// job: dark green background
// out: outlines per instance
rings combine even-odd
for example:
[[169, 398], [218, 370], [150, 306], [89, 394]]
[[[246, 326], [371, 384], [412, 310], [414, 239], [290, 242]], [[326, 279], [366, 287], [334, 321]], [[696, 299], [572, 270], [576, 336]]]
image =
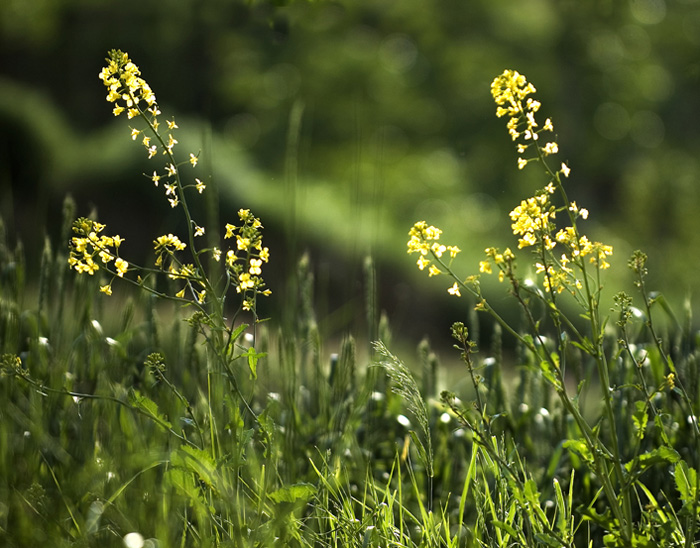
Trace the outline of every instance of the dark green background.
[[[269, 310], [290, 299], [285, 281], [300, 254], [309, 249], [316, 273], [321, 311], [333, 329], [352, 324], [362, 306], [362, 258], [372, 252], [378, 266], [381, 302], [397, 331], [444, 331], [453, 320], [464, 319], [467, 303], [447, 296], [447, 280], [425, 280], [405, 253], [406, 232], [420, 218], [445, 229], [445, 242], [461, 246], [463, 274], [475, 273], [484, 247], [514, 245], [507, 214], [514, 205], [547, 183], [535, 166], [519, 172], [504, 120], [497, 119], [489, 90], [490, 81], [506, 67], [520, 70], [537, 86], [542, 118], [552, 116], [562, 157], [573, 170], [567, 183], [571, 198], [590, 210], [589, 236], [615, 245], [609, 290], [630, 286], [625, 263], [633, 248], [648, 252], [653, 286], [670, 294], [676, 303], [697, 288], [699, 231], [700, 2], [693, 0], [379, 0], [274, 2], [230, 0], [91, 0], [6, 0], [0, 4], [0, 184], [3, 216], [13, 235], [19, 233], [29, 249], [38, 249], [45, 233], [57, 240], [62, 196], [74, 194], [84, 216], [95, 206], [110, 232], [126, 236], [124, 253], [142, 254], [155, 235], [172, 230], [175, 218], [163, 196], [140, 173], [153, 170], [140, 147], [130, 141], [126, 118], [114, 119], [98, 75], [109, 48], [127, 50], [155, 92], [165, 115], [178, 118], [181, 155], [202, 149], [201, 173], [218, 185], [222, 223], [233, 220], [238, 207], [250, 207], [263, 220], [273, 256], [268, 277], [274, 293]], [[447, 314], [428, 314], [442, 307], [452, 307]]]

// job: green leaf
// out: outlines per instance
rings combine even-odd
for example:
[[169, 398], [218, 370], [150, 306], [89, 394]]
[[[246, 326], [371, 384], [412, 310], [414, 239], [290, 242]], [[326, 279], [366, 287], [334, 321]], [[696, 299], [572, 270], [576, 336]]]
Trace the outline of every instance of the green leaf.
[[493, 521], [494, 525], [500, 529], [501, 529], [507, 533], [512, 537], [517, 539], [518, 538], [518, 534], [516, 530], [510, 525], [504, 522], [496, 520]]
[[555, 478], [553, 481], [553, 485], [555, 490], [555, 500], [557, 511], [556, 518], [556, 522], [558, 530], [566, 535], [567, 529], [567, 517], [568, 513], [563, 494], [559, 481]]
[[635, 471], [639, 475], [655, 465], [662, 464], [675, 464], [681, 459], [680, 455], [673, 449], [666, 446], [662, 446], [650, 451], [639, 455], [629, 462], [625, 464], [625, 468], [629, 471]]
[[410, 430], [409, 433], [413, 441], [417, 448], [420, 457], [423, 462], [428, 462], [428, 458], [427, 453], [425, 447], [414, 430]]
[[242, 323], [231, 333], [230, 337], [232, 341], [236, 341], [241, 335], [249, 326], [248, 324]]
[[589, 464], [593, 464], [593, 458], [592, 454], [587, 446], [584, 441], [575, 439], [577, 440], [568, 440], [564, 442], [564, 447], [575, 453], [583, 459]]
[[267, 496], [274, 502], [277, 503], [287, 502], [285, 503], [306, 502], [316, 493], [316, 487], [308, 483], [299, 483], [280, 488]]
[[202, 492], [195, 483], [192, 474], [180, 468], [169, 468], [165, 476], [172, 487], [188, 498], [193, 507], [203, 510], [207, 510], [213, 514], [214, 508], [207, 503], [204, 498]]
[[548, 534], [544, 533], [535, 533], [534, 537], [539, 543], [543, 545], [548, 546], [555, 548], [559, 548], [562, 546], [561, 542], [554, 537]]
[[257, 364], [259, 359], [266, 356], [266, 353], [257, 353], [253, 347], [250, 347], [247, 352], [244, 356], [247, 356], [247, 359], [250, 372], [250, 376], [251, 380], [257, 379]]
[[647, 407], [645, 402], [641, 401], [636, 401], [635, 404], [636, 409], [632, 416], [633, 424], [635, 432], [635, 436], [641, 441], [644, 437], [646, 429], [648, 422]]
[[157, 404], [153, 400], [141, 394], [136, 390], [132, 389], [129, 392], [129, 401], [132, 406], [140, 410], [153, 419], [154, 419], [157, 424], [166, 430], [171, 428], [171, 423], [166, 418], [166, 417], [159, 412]]
[[687, 504], [694, 502], [696, 493], [695, 494], [695, 489], [697, 477], [697, 473], [695, 469], [687, 466], [689, 465], [682, 459], [676, 466], [674, 472], [676, 487], [683, 502]]
[[555, 373], [554, 367], [558, 367], [559, 364], [558, 355], [552, 352], [551, 357], [554, 362], [554, 366], [547, 360], [541, 361], [540, 366], [543, 375], [548, 382], [557, 390], [561, 389], [561, 385]]
[[216, 464], [208, 452], [188, 445], [183, 445], [177, 450], [172, 452], [170, 461], [173, 467], [186, 470], [195, 474], [199, 480], [215, 491], [221, 492], [226, 490], [220, 485], [220, 476], [217, 472]]
[[643, 454], [639, 456], [640, 462], [645, 467], [651, 466], [656, 464], [667, 463], [674, 464], [679, 462], [681, 458], [677, 451], [672, 448], [666, 446], [662, 446], [649, 452]]
[[571, 341], [571, 344], [576, 347], [588, 354], [594, 356], [596, 351], [594, 345], [588, 337], [584, 336], [581, 343], [575, 341]]

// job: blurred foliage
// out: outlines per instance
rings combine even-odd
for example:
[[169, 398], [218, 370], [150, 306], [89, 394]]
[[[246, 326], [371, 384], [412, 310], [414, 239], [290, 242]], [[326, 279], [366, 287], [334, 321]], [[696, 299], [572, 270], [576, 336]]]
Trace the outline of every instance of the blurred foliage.
[[66, 191], [75, 194], [82, 209], [96, 203], [104, 220], [143, 214], [152, 221], [169, 213], [134, 172], [148, 167], [111, 119], [97, 75], [107, 50], [117, 47], [130, 53], [167, 109], [188, 121], [191, 137], [215, 151], [204, 163], [219, 186], [222, 210], [245, 200], [271, 231], [287, 266], [308, 246], [327, 259], [329, 284], [340, 281], [350, 292], [363, 254], [372, 251], [391, 288], [383, 292], [397, 314], [419, 305], [410, 287], [395, 282], [413, 275], [395, 268], [413, 266], [404, 251], [405, 233], [415, 220], [438, 223], [453, 240], [467, 241], [465, 260], [475, 269], [486, 245], [510, 245], [508, 212], [519, 200], [547, 182], [518, 171], [510, 142], [495, 116], [488, 85], [505, 67], [517, 69], [538, 85], [538, 97], [557, 128], [560, 151], [572, 169], [570, 197], [591, 210], [599, 224], [591, 234], [615, 245], [615, 259], [622, 265], [637, 246], [649, 252], [651, 272], [673, 275], [655, 285], [680, 297], [694, 288], [700, 256], [692, 251], [700, 245], [698, 167], [700, 140], [694, 122], [700, 113], [699, 84], [700, 2], [696, 0], [486, 0], [322, 1], [164, 0], [160, 1], [8, 0], [0, 5], [0, 179], [2, 214], [24, 232], [50, 224]]

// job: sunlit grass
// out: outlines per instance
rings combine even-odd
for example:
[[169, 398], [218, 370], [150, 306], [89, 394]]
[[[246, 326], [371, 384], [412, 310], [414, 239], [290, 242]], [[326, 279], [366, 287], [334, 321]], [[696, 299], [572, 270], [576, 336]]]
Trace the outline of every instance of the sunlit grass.
[[[188, 206], [205, 188], [200, 179], [180, 179], [179, 168], [197, 167], [197, 154], [178, 160], [173, 151], [177, 139], [159, 134], [156, 99], [124, 53], [114, 51], [103, 78], [118, 112], [121, 100], [147, 128], [130, 130], [151, 157], [166, 155], [166, 173], [158, 163], [147, 184], [167, 182], [165, 199], [187, 218], [182, 240], [170, 233], [153, 239], [152, 266], [136, 266], [122, 257], [121, 237], [104, 235], [97, 220], [77, 217], [72, 200], [65, 201], [61, 246], [26, 251], [0, 234], [0, 537], [7, 546], [351, 546], [444, 547], [479, 546], [693, 546], [699, 513], [697, 336], [689, 319], [679, 322], [661, 297], [647, 289], [647, 257], [638, 251], [629, 262], [638, 300], [619, 292], [609, 314], [600, 300], [612, 247], [583, 237], [578, 228], [589, 212], [568, 200], [563, 181], [571, 173], [565, 162], [551, 170], [545, 159], [558, 153], [556, 142], [536, 144], [533, 102], [523, 102], [535, 90], [516, 72], [499, 76], [516, 98], [496, 103], [510, 104], [508, 129], [518, 144], [519, 167], [541, 163], [548, 185], [514, 209], [510, 220], [520, 251], [487, 248], [480, 274], [492, 274], [508, 288], [515, 314], [485, 292], [477, 275], [459, 276], [452, 261], [462, 250], [441, 244], [442, 231], [420, 220], [410, 231], [409, 252], [417, 254], [419, 268], [439, 280], [449, 275], [448, 294], [468, 302], [466, 317], [452, 326], [455, 352], [462, 362], [462, 381], [453, 380], [427, 342], [406, 341], [379, 310], [374, 259], [365, 260], [362, 281], [366, 338], [325, 338], [313, 302], [313, 266], [305, 256], [288, 275], [287, 310], [272, 310], [270, 321], [257, 315], [257, 297], [268, 293], [261, 276], [270, 251], [261, 244], [262, 222], [245, 209], [239, 210], [240, 227], [226, 223], [224, 236], [237, 244], [222, 252], [217, 241], [198, 244], [203, 232]], [[515, 270], [533, 248], [535, 277]], [[37, 254], [38, 276], [27, 272], [25, 253]], [[672, 320], [662, 331], [656, 320], [659, 307]], [[572, 224], [556, 233], [556, 215]], [[558, 305], [565, 295], [579, 314]], [[390, 349], [416, 347], [403, 357]]]

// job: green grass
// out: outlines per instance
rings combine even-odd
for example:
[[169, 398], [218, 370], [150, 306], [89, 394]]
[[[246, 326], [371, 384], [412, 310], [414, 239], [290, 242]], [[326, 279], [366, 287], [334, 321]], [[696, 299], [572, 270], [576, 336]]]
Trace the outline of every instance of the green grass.
[[[438, 401], [436, 376], [443, 371], [425, 342], [408, 359], [417, 376], [384, 346], [365, 352], [368, 341], [321, 342], [311, 306], [307, 301], [293, 333], [282, 332], [269, 323], [258, 325], [256, 349], [267, 354], [258, 361], [254, 380], [245, 361], [234, 370], [239, 394], [224, 375], [208, 368], [206, 349], [186, 319], [187, 310], [135, 292], [121, 302], [99, 295], [96, 279], [68, 272], [65, 249], [44, 249], [39, 286], [26, 286], [23, 250], [0, 246], [0, 334], [3, 374], [0, 380], [0, 536], [6, 546], [120, 546], [126, 533], [137, 531], [156, 546], [465, 546], [553, 545], [553, 538], [567, 535], [579, 545], [599, 545], [610, 526], [598, 479], [586, 465], [586, 448], [576, 441], [582, 435], [555, 396], [542, 371], [525, 349], [517, 349], [514, 364], [503, 365], [500, 332], [489, 333], [491, 347], [471, 357], [478, 392], [470, 391]], [[639, 400], [639, 377], [630, 356], [620, 353], [609, 369], [622, 457], [637, 479], [633, 514], [640, 532], [677, 545], [691, 545], [680, 537], [695, 517], [697, 455], [689, 414], [677, 390], [655, 392], [642, 440], [634, 426], [647, 415], [628, 402]], [[661, 348], [670, 352], [691, 402], [700, 401], [695, 333], [681, 329], [669, 332]], [[609, 442], [596, 387], [584, 388], [593, 374], [584, 354], [572, 349], [567, 382], [584, 386], [580, 396], [587, 418]], [[643, 373], [650, 386], [662, 386], [666, 377], [662, 356], [640, 329], [633, 352], [647, 354]], [[391, 347], [387, 323], [379, 320], [378, 337]], [[617, 345], [615, 333], [605, 343]], [[330, 363], [323, 356], [336, 352]]]
[[[509, 290], [511, 307], [487, 300], [478, 276], [460, 277], [451, 264], [460, 249], [438, 242], [443, 231], [420, 220], [411, 228], [408, 249], [430, 276], [448, 276], [449, 293], [468, 302], [469, 317], [452, 325], [455, 350], [462, 362], [463, 389], [438, 391], [446, 372], [426, 340], [402, 357], [394, 353], [390, 325], [379, 311], [375, 268], [371, 257], [364, 263], [365, 329], [370, 337], [325, 340], [313, 306], [313, 266], [305, 256], [289, 276], [286, 299], [264, 321], [257, 316], [257, 298], [270, 294], [260, 274], [270, 252], [262, 243], [262, 223], [247, 209], [238, 210], [239, 226], [226, 224], [226, 251], [217, 237], [200, 246], [188, 201], [196, 189], [182, 167], [196, 167], [197, 156], [181, 161], [171, 151], [177, 140], [158, 133], [157, 104], [126, 54], [114, 50], [104, 72], [112, 101], [148, 102], [149, 110], [132, 109], [160, 145], [144, 144], [150, 157], [160, 148], [167, 158], [166, 198], [187, 220], [187, 245], [171, 234], [156, 239], [152, 268], [135, 266], [118, 255], [122, 238], [98, 235], [105, 226], [84, 217], [75, 221], [75, 205], [67, 198], [59, 241], [72, 244], [28, 251], [40, 255], [38, 275], [29, 272], [22, 244], [10, 245], [0, 225], [0, 540], [7, 546], [353, 547], [672, 546], [694, 547], [700, 518], [698, 337], [689, 316], [680, 322], [662, 297], [647, 288], [647, 256], [635, 251], [629, 263], [638, 292], [637, 300], [618, 292], [612, 313], [604, 312], [601, 297], [611, 247], [588, 239], [579, 230], [589, 213], [569, 201], [564, 183], [570, 169], [548, 167], [558, 145], [531, 138], [539, 103], [523, 100], [535, 90], [518, 74], [508, 70], [494, 80], [496, 104], [509, 104], [510, 129], [526, 123], [528, 131], [514, 135], [531, 146], [527, 162], [538, 164], [549, 183], [511, 213], [512, 229], [545, 279], [538, 282], [519, 277], [515, 253], [490, 247], [479, 267], [484, 277], [493, 271]], [[572, 225], [556, 231], [556, 212]], [[659, 312], [671, 321], [659, 324]]]

